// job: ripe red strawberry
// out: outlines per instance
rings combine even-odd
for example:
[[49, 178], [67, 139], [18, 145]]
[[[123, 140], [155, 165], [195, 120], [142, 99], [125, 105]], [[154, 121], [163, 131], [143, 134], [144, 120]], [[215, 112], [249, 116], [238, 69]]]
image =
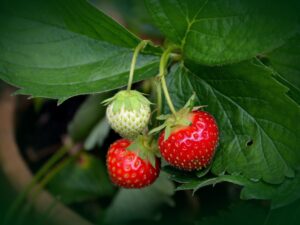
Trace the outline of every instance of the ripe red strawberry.
[[112, 182], [119, 186], [126, 188], [142, 188], [151, 184], [155, 181], [159, 174], [160, 170], [159, 160], [155, 157], [154, 160], [155, 167], [148, 161], [141, 158], [136, 151], [132, 151], [127, 149], [131, 144], [132, 142], [127, 139], [120, 139], [115, 142], [111, 145], [109, 150], [107, 154], [107, 166], [110, 178]]
[[194, 170], [198, 170], [209, 165], [211, 161], [218, 143], [218, 138], [219, 134], [217, 125], [215, 119], [209, 113], [202, 111], [193, 111], [188, 114], [188, 120], [192, 123], [187, 126], [179, 126], [173, 127], [169, 136], [165, 141], [165, 131], [162, 132], [160, 136], [158, 141], [161, 154], [167, 162], [177, 168], [189, 171]]

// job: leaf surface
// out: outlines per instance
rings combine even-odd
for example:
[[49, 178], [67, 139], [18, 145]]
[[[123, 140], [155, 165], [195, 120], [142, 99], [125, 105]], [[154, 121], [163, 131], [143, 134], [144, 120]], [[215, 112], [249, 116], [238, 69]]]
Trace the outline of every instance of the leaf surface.
[[[117, 88], [126, 85], [128, 77], [133, 50], [140, 40], [110, 18], [84, 0], [74, 1], [67, 0], [55, 1], [48, 0], [44, 1], [31, 0], [26, 2], [18, 0], [0, 2], [0, 79], [20, 88], [17, 93], [29, 95], [36, 97], [44, 97], [56, 99], [62, 102], [68, 98], [76, 95], [97, 93]], [[139, 56], [136, 68], [135, 81], [147, 78], [156, 75], [158, 57], [145, 54]], [[156, 54], [157, 50], [150, 46], [144, 51]]]
[[153, 18], [156, 25], [167, 38], [171, 42], [178, 45], [182, 50], [185, 58], [206, 65], [216, 65], [237, 62], [250, 58], [278, 47], [285, 43], [285, 39], [291, 36], [297, 28], [298, 20], [297, 22], [298, 14], [296, 7], [296, 1], [290, 1], [288, 5], [283, 1], [274, 1], [268, 0], [264, 1], [256, 0], [247, 1], [243, 0], [201, 0], [197, 1], [191, 0], [182, 1], [176, 0], [145, 0], [149, 12]]

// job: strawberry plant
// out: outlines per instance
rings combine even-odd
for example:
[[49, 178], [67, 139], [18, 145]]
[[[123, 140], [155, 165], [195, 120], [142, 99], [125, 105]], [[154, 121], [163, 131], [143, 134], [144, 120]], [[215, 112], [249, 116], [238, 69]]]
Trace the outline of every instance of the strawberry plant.
[[[60, 149], [37, 174], [33, 182], [13, 206], [6, 220], [7, 225], [18, 207], [37, 183], [41, 184], [36, 193], [45, 187], [54, 195], [66, 193], [65, 204], [92, 198], [117, 196], [101, 222], [120, 222], [112, 215], [125, 208], [119, 205], [124, 201], [128, 202], [139, 193], [154, 193], [162, 198], [149, 205], [160, 205], [163, 201], [171, 204], [174, 189], [197, 195], [207, 187], [222, 183], [227, 183], [238, 190], [239, 197], [243, 200], [266, 200], [270, 208], [288, 207], [299, 202], [300, 176], [300, 109], [300, 32], [299, 3], [295, 0], [285, 1], [253, 0], [190, 0], [182, 1], [160, 0], [128, 1], [132, 6], [124, 10], [131, 15], [131, 22], [142, 34], [130, 27], [129, 21], [127, 29], [97, 7], [97, 1], [46, 0], [40, 1], [2, 0], [0, 6], [0, 79], [17, 89], [13, 95], [25, 95], [32, 99], [49, 99], [57, 101], [58, 108], [83, 95], [89, 95], [68, 125], [67, 140]], [[73, 168], [77, 175], [68, 175], [72, 178], [82, 176], [94, 176], [94, 170], [104, 166], [84, 150], [100, 151], [106, 163], [106, 172], [97, 175], [105, 177], [100, 181], [94, 183], [96, 187], [103, 187], [100, 192], [92, 188], [93, 184], [89, 179], [81, 179], [90, 187], [69, 189], [73, 184], [63, 179], [68, 173], [66, 168]], [[150, 31], [142, 33], [142, 20], [140, 16], [132, 17], [133, 6], [139, 7], [143, 15], [147, 12]], [[139, 190], [122, 190], [116, 195], [110, 181], [120, 187]], [[93, 162], [91, 167], [78, 163], [83, 156]], [[128, 205], [128, 210], [141, 210], [146, 203], [142, 202], [138, 207]], [[267, 216], [260, 210], [260, 222]], [[126, 220], [126, 212], [118, 217]], [[127, 5], [116, 0], [116, 5]], [[213, 224], [212, 220], [208, 219], [206, 224]], [[136, 216], [136, 221], [145, 218]]]

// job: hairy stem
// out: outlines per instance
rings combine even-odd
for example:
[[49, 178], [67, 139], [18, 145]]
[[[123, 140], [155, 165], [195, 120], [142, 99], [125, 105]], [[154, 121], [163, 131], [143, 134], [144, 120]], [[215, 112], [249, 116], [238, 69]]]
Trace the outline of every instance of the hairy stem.
[[159, 76], [161, 80], [161, 83], [164, 94], [168, 105], [171, 112], [175, 115], [176, 115], [176, 111], [172, 101], [170, 97], [168, 89], [166, 84], [165, 75], [167, 71], [167, 66], [169, 58], [170, 55], [172, 51], [176, 49], [176, 47], [174, 46], [169, 46], [163, 53], [161, 57], [159, 68]]
[[130, 72], [129, 77], [127, 89], [128, 91], [131, 90], [133, 79], [135, 67], [137, 59], [139, 52], [150, 42], [147, 40], [142, 40], [137, 46], [134, 51], [130, 68]]
[[157, 106], [157, 117], [161, 114], [162, 108], [162, 91], [160, 82], [157, 79], [155, 82], [156, 90]]

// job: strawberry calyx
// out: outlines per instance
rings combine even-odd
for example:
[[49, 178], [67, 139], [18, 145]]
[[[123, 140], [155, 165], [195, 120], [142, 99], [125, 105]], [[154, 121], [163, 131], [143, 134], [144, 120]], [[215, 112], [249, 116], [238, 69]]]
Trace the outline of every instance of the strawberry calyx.
[[152, 136], [143, 135], [139, 135], [127, 148], [127, 150], [134, 152], [142, 159], [149, 162], [155, 169], [156, 166], [156, 158], [161, 156], [160, 155], [159, 150], [157, 145]]
[[102, 104], [107, 105], [113, 104], [113, 112], [115, 113], [119, 112], [122, 108], [127, 111], [138, 111], [142, 109], [140, 108], [150, 107], [151, 102], [141, 93], [135, 90], [122, 90], [114, 95], [114, 96], [103, 101]]
[[165, 133], [164, 140], [167, 140], [171, 133], [177, 130], [182, 129], [191, 125], [193, 120], [193, 116], [192, 112], [201, 108], [205, 107], [207, 106], [194, 106], [196, 94], [195, 96], [195, 92], [190, 98], [185, 105], [185, 106], [175, 113], [171, 114], [157, 116], [157, 120], [162, 120], [165, 122], [164, 123], [157, 127], [152, 129], [149, 133], [150, 134], [154, 134], [164, 130]]

